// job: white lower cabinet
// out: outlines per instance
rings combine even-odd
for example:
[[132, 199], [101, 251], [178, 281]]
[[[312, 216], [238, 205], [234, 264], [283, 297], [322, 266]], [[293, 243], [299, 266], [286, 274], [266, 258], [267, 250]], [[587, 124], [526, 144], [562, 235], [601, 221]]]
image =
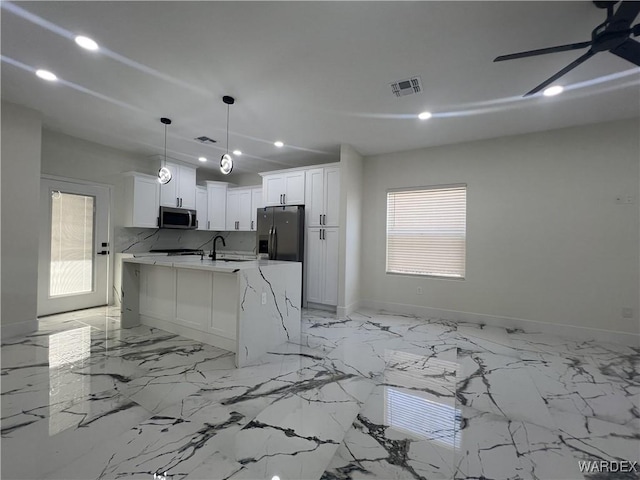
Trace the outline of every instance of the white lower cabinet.
[[165, 321], [170, 324], [218, 336], [228, 340], [236, 340], [237, 316], [237, 276], [232, 274], [191, 269], [179, 269], [154, 265], [143, 265], [140, 269], [139, 287], [140, 291], [140, 315]]
[[216, 272], [212, 274], [213, 300], [211, 311], [212, 313], [208, 327], [208, 332], [230, 339], [235, 339], [237, 326], [237, 306], [235, 302], [230, 299], [237, 299], [237, 292], [238, 284], [236, 275]]
[[210, 272], [194, 270], [180, 269], [175, 269], [176, 273], [176, 307], [175, 322], [199, 330], [206, 330], [210, 322], [212, 295], [212, 275]]
[[338, 257], [339, 227], [326, 228], [310, 227], [307, 230], [306, 279], [306, 298], [308, 302], [316, 303], [333, 306], [337, 306], [338, 298]]
[[169, 267], [153, 266], [142, 266], [140, 269], [140, 304], [139, 308], [141, 314], [169, 321], [173, 321], [175, 316], [175, 269]]

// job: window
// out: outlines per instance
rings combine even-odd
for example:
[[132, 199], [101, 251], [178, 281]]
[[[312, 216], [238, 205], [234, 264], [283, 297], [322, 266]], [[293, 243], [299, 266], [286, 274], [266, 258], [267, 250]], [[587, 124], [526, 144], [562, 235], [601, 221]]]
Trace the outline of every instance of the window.
[[386, 269], [387, 273], [422, 275], [455, 278], [465, 278], [466, 212], [466, 184], [441, 187], [429, 187], [407, 190], [396, 190], [387, 192], [387, 248]]

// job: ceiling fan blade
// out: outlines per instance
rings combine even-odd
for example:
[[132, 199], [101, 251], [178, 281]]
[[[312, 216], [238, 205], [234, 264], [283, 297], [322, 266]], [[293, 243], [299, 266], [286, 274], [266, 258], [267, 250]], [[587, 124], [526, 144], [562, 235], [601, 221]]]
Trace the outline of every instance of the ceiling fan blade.
[[623, 1], [612, 16], [608, 20], [608, 25], [604, 32], [618, 31], [629, 29], [632, 23], [640, 12], [640, 1]]
[[592, 43], [591, 41], [570, 44], [546, 48], [527, 51], [506, 55], [500, 56], [494, 59], [494, 62], [523, 58], [540, 55], [551, 53], [561, 52], [590, 47]]
[[568, 65], [551, 77], [530, 91], [524, 95], [525, 97], [530, 96], [536, 93], [545, 88], [556, 80], [575, 68], [579, 65], [593, 56], [596, 52], [589, 50], [589, 51]]
[[609, 51], [612, 53], [640, 67], [640, 43], [631, 39], [627, 39], [627, 40], [615, 48]]

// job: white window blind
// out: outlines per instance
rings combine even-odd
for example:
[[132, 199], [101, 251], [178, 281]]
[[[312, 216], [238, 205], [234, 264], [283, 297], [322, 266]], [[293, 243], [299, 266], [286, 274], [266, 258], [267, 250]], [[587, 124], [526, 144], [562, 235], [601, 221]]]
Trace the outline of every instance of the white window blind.
[[410, 274], [461, 278], [465, 277], [466, 211], [466, 185], [391, 191], [387, 192], [387, 257], [386, 272], [391, 273]]

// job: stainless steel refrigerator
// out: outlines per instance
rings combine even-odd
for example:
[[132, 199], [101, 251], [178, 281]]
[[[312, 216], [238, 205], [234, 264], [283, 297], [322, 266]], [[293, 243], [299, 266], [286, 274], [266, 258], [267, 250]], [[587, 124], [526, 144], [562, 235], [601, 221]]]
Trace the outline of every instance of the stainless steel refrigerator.
[[304, 256], [304, 221], [305, 215], [304, 206], [276, 206], [272, 207], [259, 208], [257, 212], [257, 238], [259, 254], [268, 254], [269, 259], [273, 260], [294, 261], [303, 262]]

